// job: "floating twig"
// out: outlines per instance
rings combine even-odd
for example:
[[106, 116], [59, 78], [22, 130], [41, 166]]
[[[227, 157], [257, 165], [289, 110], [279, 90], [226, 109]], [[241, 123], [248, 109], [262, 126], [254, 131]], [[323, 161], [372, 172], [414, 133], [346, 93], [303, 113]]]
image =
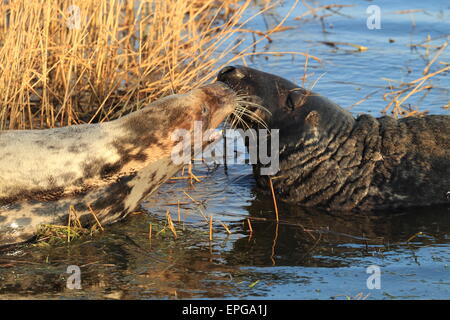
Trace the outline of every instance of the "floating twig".
[[[183, 180], [192, 179], [192, 177], [190, 176], [182, 176], [178, 177], [174, 177], [168, 178], [171, 180]], [[198, 179], [200, 178], [205, 178], [208, 176], [196, 176], [192, 174], [195, 178], [197, 182], [201, 182], [202, 181]]]
[[345, 42], [340, 42], [324, 41], [320, 41], [320, 43], [337, 48], [337, 45], [341, 45], [350, 46], [356, 48], [358, 51], [363, 52], [368, 50], [368, 47], [363, 46], [361, 45]]
[[431, 66], [437, 59], [442, 53], [446, 48], [448, 46], [448, 42], [445, 42], [441, 47], [436, 53], [435, 55], [430, 61], [424, 69], [423, 72], [424, 76], [425, 75], [428, 73]]
[[425, 233], [421, 232], [417, 232], [417, 233], [413, 235], [409, 238], [408, 238], [406, 242], [408, 243], [415, 238], [420, 235], [422, 235]]
[[170, 212], [168, 209], [166, 213], [168, 225], [169, 228], [172, 232], [175, 238], [176, 240], [177, 238], [177, 233], [175, 228], [171, 217]]
[[213, 239], [213, 220], [212, 215], [210, 215], [209, 222], [209, 240], [212, 241]]
[[252, 223], [251, 225], [250, 219], [247, 219], [248, 226], [249, 228], [250, 234], [254, 233], [253, 232]]
[[220, 222], [225, 229], [228, 234], [232, 234], [232, 233], [229, 228], [225, 223], [221, 222]]

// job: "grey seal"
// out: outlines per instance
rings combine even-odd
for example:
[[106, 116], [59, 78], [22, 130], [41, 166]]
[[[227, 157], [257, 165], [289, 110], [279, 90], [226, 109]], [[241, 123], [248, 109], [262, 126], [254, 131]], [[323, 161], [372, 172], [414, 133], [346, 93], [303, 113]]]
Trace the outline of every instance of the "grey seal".
[[68, 220], [69, 208], [74, 207], [81, 222], [86, 225], [95, 223], [90, 206], [101, 223], [106, 224], [120, 220], [137, 207], [144, 197], [152, 193], [165, 181], [179, 171], [183, 164], [172, 162], [171, 152], [176, 142], [171, 139], [173, 130], [182, 129], [192, 133], [195, 121], [201, 121], [204, 131], [216, 128], [225, 118], [233, 112], [236, 105], [236, 94], [220, 81], [182, 94], [172, 95], [156, 101], [144, 108], [116, 120], [104, 123], [79, 125], [43, 130], [26, 130], [0, 131], [0, 246], [26, 241], [33, 237], [41, 224], [66, 224]]
[[[359, 116], [355, 119], [350, 113], [328, 99], [318, 94], [307, 90], [281, 77], [243, 66], [228, 66], [220, 71], [217, 79], [226, 83], [237, 92], [248, 95], [257, 103], [267, 108], [271, 114], [265, 113], [260, 114], [270, 128], [280, 130], [280, 171], [272, 180], [275, 191], [279, 199], [304, 206], [343, 211], [378, 210], [449, 203], [448, 193], [450, 189], [450, 115], [430, 115], [422, 117], [408, 117], [397, 120], [387, 116], [378, 118], [365, 114]], [[254, 170], [258, 184], [264, 191], [270, 190], [267, 185], [269, 177], [257, 175], [258, 170]]]

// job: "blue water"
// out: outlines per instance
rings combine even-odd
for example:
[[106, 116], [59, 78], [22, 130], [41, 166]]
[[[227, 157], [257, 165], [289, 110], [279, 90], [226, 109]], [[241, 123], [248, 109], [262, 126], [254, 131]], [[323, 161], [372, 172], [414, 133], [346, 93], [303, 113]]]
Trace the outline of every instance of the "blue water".
[[[421, 44], [429, 37], [434, 40], [427, 43], [438, 47], [448, 41], [450, 32], [450, 18], [448, 1], [346, 1], [341, 3], [355, 6], [341, 9], [342, 16], [337, 14], [324, 18], [325, 33], [319, 18], [314, 20], [310, 14], [299, 21], [290, 18], [285, 25], [294, 29], [272, 34], [273, 43], [269, 44], [269, 50], [278, 52], [295, 51], [308, 53], [322, 59], [321, 63], [309, 59], [307, 88], [314, 84], [314, 90], [325, 95], [342, 106], [348, 108], [372, 93], [369, 99], [351, 108], [354, 113], [370, 113], [378, 116], [388, 103], [383, 100], [383, 94], [389, 92], [389, 78], [395, 86], [396, 81], [408, 82], [423, 76], [422, 71], [437, 51], [430, 50], [427, 58], [425, 48], [411, 46]], [[406, 101], [406, 105], [433, 113], [448, 113], [448, 109], [442, 108], [449, 103], [450, 78], [447, 72], [432, 78], [430, 83], [434, 87], [424, 99], [422, 94], [414, 95]], [[252, 61], [248, 61], [249, 65], [284, 77], [299, 84], [304, 73], [304, 58], [300, 56], [285, 55], [280, 57], [268, 55], [264, 58], [256, 58]], [[283, 7], [276, 9], [272, 16], [253, 20], [249, 27], [263, 31], [266, 25], [275, 26], [282, 16], [288, 13], [293, 1], [287, 1]], [[366, 12], [368, 5], [378, 5], [381, 10], [381, 29], [368, 29], [366, 22], [369, 16]], [[334, 42], [345, 42], [367, 47], [368, 51], [360, 52], [350, 46], [340, 46], [336, 49], [322, 44], [323, 41]], [[441, 62], [450, 63], [450, 50], [446, 49], [431, 68], [430, 73], [445, 67]], [[293, 18], [300, 16], [309, 9], [300, 3], [292, 14]], [[408, 14], [399, 14], [395, 12], [413, 9], [425, 11]], [[317, 1], [317, 7], [335, 3], [334, 1]], [[267, 42], [262, 41], [257, 51], [262, 51]], [[329, 11], [318, 11], [321, 15], [332, 13]]]

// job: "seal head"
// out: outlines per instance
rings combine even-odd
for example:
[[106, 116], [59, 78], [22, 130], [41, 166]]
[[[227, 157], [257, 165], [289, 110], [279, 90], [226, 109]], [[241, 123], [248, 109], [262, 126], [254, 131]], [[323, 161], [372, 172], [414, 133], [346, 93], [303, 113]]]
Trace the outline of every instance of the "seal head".
[[[307, 206], [339, 211], [382, 209], [449, 203], [448, 190], [448, 182], [450, 178], [450, 116], [435, 115], [418, 118], [413, 117], [396, 120], [389, 117], [375, 118], [369, 115], [361, 115], [356, 119], [348, 112], [326, 98], [304, 89], [281, 77], [243, 66], [230, 66], [221, 70], [218, 75], [218, 80], [223, 81], [240, 94], [246, 95], [256, 103], [265, 106], [271, 113], [262, 114], [270, 129], [280, 129], [280, 171], [272, 182], [279, 199]], [[269, 190], [267, 177], [255, 175], [262, 192]]]
[[259, 110], [254, 110], [271, 128], [280, 130], [280, 138], [283, 143], [296, 142], [299, 136], [318, 135], [322, 132], [328, 133], [330, 131], [342, 130], [342, 126], [347, 128], [353, 125], [354, 119], [350, 113], [328, 99], [322, 96], [307, 90], [281, 77], [244, 66], [227, 66], [219, 72], [217, 79], [227, 84], [239, 94], [247, 95], [252, 101], [265, 107], [270, 113]]

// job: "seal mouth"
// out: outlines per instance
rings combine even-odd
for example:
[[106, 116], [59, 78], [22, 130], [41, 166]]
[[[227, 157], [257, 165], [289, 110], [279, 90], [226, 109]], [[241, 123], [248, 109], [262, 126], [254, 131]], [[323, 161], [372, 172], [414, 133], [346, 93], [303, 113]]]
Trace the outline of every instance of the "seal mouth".
[[268, 129], [268, 126], [265, 119], [267, 115], [270, 117], [271, 113], [267, 108], [257, 102], [258, 101], [254, 96], [242, 95], [237, 94], [237, 105], [234, 112], [228, 117], [226, 122], [230, 125], [231, 128], [240, 127], [245, 127], [249, 129], [254, 126], [261, 127]]
[[208, 116], [204, 117], [207, 123], [209, 128], [216, 128], [231, 114], [235, 111], [237, 104], [237, 96], [234, 90], [232, 90], [227, 84], [218, 81], [208, 85], [199, 89], [203, 91], [203, 99], [205, 103], [209, 108], [209, 112]]
[[215, 105], [217, 110], [218, 109], [225, 107], [229, 104], [235, 104], [237, 95], [235, 91], [227, 84], [221, 81], [217, 81], [207, 87], [211, 89], [214, 91], [215, 98], [221, 100]]
[[258, 102], [258, 97], [241, 94], [236, 93], [229, 84], [222, 81], [216, 81], [216, 82], [202, 88], [206, 94], [208, 103], [211, 108], [211, 116], [209, 120], [209, 127], [213, 127], [216, 128], [225, 118], [225, 126], [227, 127], [234, 128], [238, 126], [249, 128], [254, 124], [260, 125], [261, 127], [268, 128], [268, 127], [264, 119], [264, 114], [270, 114], [270, 111], [259, 103]]
[[219, 80], [219, 81], [214, 82], [213, 85], [217, 85], [221, 87], [226, 95], [235, 95], [235, 93], [233, 89], [227, 84], [224, 82]]

